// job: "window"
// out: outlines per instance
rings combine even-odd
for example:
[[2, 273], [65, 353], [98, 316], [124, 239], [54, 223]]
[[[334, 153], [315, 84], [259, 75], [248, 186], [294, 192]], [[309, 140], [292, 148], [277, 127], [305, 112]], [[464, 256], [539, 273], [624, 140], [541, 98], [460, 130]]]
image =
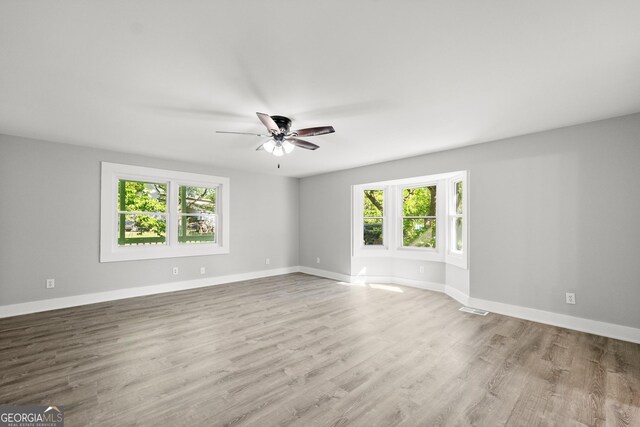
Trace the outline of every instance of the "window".
[[146, 244], [166, 244], [166, 207], [167, 185], [162, 183], [154, 183], [121, 179], [118, 183], [118, 245], [122, 246]]
[[229, 178], [219, 177], [102, 162], [101, 202], [101, 231], [100, 262], [216, 254], [229, 252], [228, 220], [229, 214]]
[[467, 264], [467, 198], [466, 171], [357, 185], [353, 186], [352, 255], [358, 257], [385, 257], [445, 262], [465, 268]]
[[450, 197], [450, 201], [451, 205], [449, 211], [449, 225], [451, 239], [449, 243], [450, 251], [461, 253], [463, 249], [463, 180], [452, 181], [452, 197]]
[[179, 209], [178, 242], [185, 243], [216, 242], [216, 188], [185, 186], [179, 186], [179, 201], [178, 205]]
[[436, 248], [437, 237], [436, 230], [436, 207], [437, 189], [436, 185], [422, 187], [408, 188], [402, 189], [402, 247]]
[[468, 262], [468, 196], [467, 173], [457, 173], [451, 177], [448, 183], [447, 210], [447, 247], [446, 262], [462, 268], [467, 268]]
[[374, 189], [367, 189], [363, 191], [363, 244], [366, 246], [379, 246], [384, 244], [384, 190]]

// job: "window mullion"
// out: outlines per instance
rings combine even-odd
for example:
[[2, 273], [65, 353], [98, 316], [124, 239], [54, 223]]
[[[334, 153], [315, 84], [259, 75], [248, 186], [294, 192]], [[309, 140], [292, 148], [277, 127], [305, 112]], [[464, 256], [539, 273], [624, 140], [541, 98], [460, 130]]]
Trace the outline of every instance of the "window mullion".
[[168, 192], [167, 199], [168, 203], [167, 234], [169, 238], [168, 245], [178, 245], [178, 225], [177, 221], [178, 217], [178, 194], [177, 183], [171, 179], [168, 184]]
[[[119, 182], [118, 180], [119, 190], [118, 194], [120, 195], [119, 206], [121, 212], [126, 210], [126, 181], [120, 180]], [[125, 220], [126, 216], [124, 213], [119, 213], [119, 235], [118, 242], [124, 243], [126, 228]]]

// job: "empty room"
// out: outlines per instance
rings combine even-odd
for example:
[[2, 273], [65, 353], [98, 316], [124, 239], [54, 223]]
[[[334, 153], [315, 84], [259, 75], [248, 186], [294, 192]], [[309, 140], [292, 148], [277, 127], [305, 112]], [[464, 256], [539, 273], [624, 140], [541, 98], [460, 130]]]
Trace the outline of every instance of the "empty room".
[[358, 0], [340, 2], [207, 0], [51, 1], [0, 0], [0, 426], [618, 426], [640, 426], [640, 16], [640, 2], [629, 0], [506, 1]]

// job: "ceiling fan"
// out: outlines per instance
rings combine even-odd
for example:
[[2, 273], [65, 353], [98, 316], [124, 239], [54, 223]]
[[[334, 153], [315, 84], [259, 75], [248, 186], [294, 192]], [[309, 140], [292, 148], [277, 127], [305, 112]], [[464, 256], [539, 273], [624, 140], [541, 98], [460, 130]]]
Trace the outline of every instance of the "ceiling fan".
[[264, 149], [265, 151], [278, 157], [282, 156], [291, 152], [296, 146], [302, 148], [312, 150], [316, 150], [319, 146], [310, 142], [297, 138], [300, 137], [309, 137], [327, 134], [335, 132], [333, 126], [325, 126], [301, 129], [290, 131], [292, 120], [286, 117], [277, 115], [271, 116], [264, 113], [256, 112], [257, 116], [267, 129], [270, 134], [260, 134], [244, 132], [217, 131], [215, 132], [220, 133], [254, 135], [260, 137], [267, 137], [271, 139], [258, 146], [256, 150]]

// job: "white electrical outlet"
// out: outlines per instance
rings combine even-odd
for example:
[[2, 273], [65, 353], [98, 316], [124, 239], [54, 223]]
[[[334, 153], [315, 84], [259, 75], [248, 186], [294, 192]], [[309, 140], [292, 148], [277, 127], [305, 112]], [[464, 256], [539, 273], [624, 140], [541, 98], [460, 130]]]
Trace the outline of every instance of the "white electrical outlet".
[[316, 259], [316, 263], [319, 264], [320, 264], [320, 259], [318, 256]]
[[201, 267], [200, 270], [200, 274], [202, 274], [202, 275], [206, 273], [206, 271], [205, 267]]
[[46, 279], [46, 288], [48, 289], [55, 288], [55, 279]]
[[576, 304], [575, 293], [566, 293], [566, 303], [569, 304]]
[[424, 266], [419, 266], [419, 273], [424, 273]]
[[271, 259], [267, 258], [265, 260], [265, 265], [269, 265], [270, 264], [270, 260]]
[[172, 271], [173, 275], [177, 275], [179, 274], [179, 270], [178, 267], [173, 267]]

